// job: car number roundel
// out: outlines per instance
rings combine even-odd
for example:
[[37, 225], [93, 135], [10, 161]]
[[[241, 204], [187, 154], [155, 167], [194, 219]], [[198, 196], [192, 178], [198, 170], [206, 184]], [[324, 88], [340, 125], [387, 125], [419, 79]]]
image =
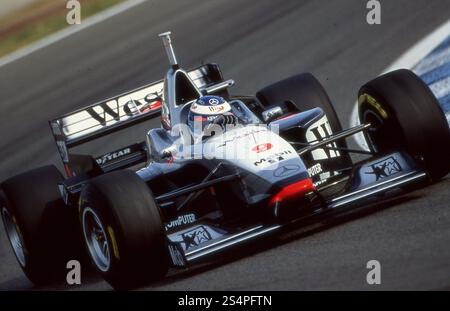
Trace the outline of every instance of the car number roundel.
[[268, 143], [263, 143], [265, 144], [260, 144], [252, 148], [252, 152], [253, 151], [257, 153], [265, 152], [266, 151], [270, 150], [273, 146], [272, 144]]

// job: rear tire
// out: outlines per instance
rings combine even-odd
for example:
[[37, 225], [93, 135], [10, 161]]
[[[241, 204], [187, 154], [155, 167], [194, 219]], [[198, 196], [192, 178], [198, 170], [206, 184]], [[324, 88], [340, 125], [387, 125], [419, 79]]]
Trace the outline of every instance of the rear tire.
[[[148, 186], [133, 171], [125, 170], [102, 175], [96, 178], [83, 188], [80, 200], [80, 221], [87, 249], [91, 259], [97, 270], [113, 288], [125, 290], [134, 288], [161, 277], [167, 273], [169, 262], [165, 233], [159, 209]], [[98, 249], [106, 250], [98, 253]], [[97, 232], [98, 236], [92, 237]]]
[[326, 114], [333, 132], [338, 132], [342, 130], [341, 124], [328, 95], [319, 81], [310, 73], [303, 73], [283, 80], [268, 86], [257, 92], [256, 96], [263, 106], [267, 107], [273, 104], [283, 103], [288, 101], [293, 103], [300, 112], [316, 108], [321, 108]]
[[[256, 96], [263, 106], [267, 107], [274, 104], [281, 104], [286, 102], [290, 102], [301, 112], [316, 108], [320, 108], [325, 112], [332, 131], [336, 133], [342, 130], [341, 124], [334, 108], [327, 93], [319, 81], [311, 73], [303, 73], [278, 82], [268, 86], [257, 92]], [[336, 161], [334, 166], [345, 168], [352, 166], [352, 161], [348, 152], [341, 152], [341, 156], [336, 159], [330, 161]], [[346, 140], [341, 140], [335, 143], [338, 147], [347, 148]]]
[[369, 146], [373, 151], [385, 153], [403, 148], [416, 158], [422, 161], [432, 180], [436, 181], [448, 174], [450, 170], [450, 134], [449, 125], [437, 99], [425, 83], [411, 71], [403, 69], [388, 73], [369, 82], [362, 87], [359, 92], [359, 115], [361, 123], [370, 123], [374, 126], [365, 133]]
[[26, 276], [36, 285], [42, 285], [65, 280], [67, 271], [65, 266], [69, 260], [79, 260], [81, 256], [81, 242], [77, 224], [76, 209], [72, 210], [65, 206], [58, 189], [58, 183], [63, 181], [63, 177], [55, 166], [45, 166], [8, 179], [1, 184], [4, 194], [4, 202], [1, 206], [2, 219], [11, 245], [18, 261]]

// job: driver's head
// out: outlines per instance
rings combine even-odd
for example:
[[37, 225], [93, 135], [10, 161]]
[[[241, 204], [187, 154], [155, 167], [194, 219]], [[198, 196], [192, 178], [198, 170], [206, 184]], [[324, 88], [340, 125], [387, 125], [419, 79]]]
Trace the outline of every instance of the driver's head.
[[231, 108], [230, 104], [223, 98], [218, 96], [202, 96], [191, 105], [188, 117], [188, 124], [192, 131], [202, 131], [209, 126], [214, 123], [216, 123], [225, 116], [232, 115]]

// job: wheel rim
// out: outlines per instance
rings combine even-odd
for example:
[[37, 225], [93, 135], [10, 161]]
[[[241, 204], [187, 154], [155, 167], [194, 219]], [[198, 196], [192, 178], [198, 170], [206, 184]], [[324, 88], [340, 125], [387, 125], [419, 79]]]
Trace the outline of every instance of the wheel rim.
[[371, 127], [369, 128], [367, 137], [371, 144], [375, 152], [378, 152], [378, 139], [377, 139], [380, 133], [380, 127], [381, 129], [384, 123], [382, 118], [376, 113], [370, 110], [366, 110], [363, 115], [364, 123], [365, 124], [371, 123]]
[[98, 269], [104, 272], [108, 271], [110, 267], [111, 263], [111, 257], [110, 248], [106, 232], [100, 218], [94, 210], [88, 207], [84, 209], [82, 216], [82, 227], [85, 241], [89, 251], [91, 257]]
[[363, 120], [365, 124], [370, 123], [371, 126], [365, 135], [374, 152], [387, 152], [398, 149], [400, 147], [399, 142], [405, 141], [401, 129], [397, 126], [395, 120], [392, 118], [388, 119], [384, 119], [376, 112], [370, 109], [369, 109], [364, 112], [363, 116]]
[[23, 239], [17, 224], [13, 216], [9, 212], [6, 208], [2, 208], [2, 217], [7, 235], [16, 257], [19, 263], [23, 267], [25, 267], [27, 260], [26, 251], [25, 251]]

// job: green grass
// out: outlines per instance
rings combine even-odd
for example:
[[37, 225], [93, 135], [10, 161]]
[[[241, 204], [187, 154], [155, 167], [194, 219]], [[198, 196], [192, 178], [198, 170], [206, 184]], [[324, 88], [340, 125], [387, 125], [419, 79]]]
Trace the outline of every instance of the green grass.
[[[63, 10], [50, 16], [43, 18], [43, 19], [31, 24], [25, 25], [19, 29], [7, 35], [5, 38], [1, 39], [0, 46], [0, 57], [6, 55], [30, 44], [51, 34], [68, 27], [77, 27], [77, 25], [68, 25], [66, 21], [66, 16], [69, 10]], [[114, 5], [124, 1], [125, 0], [87, 0], [81, 3], [81, 24], [88, 17], [93, 15]], [[6, 17], [10, 22], [14, 19], [14, 15]], [[23, 13], [20, 11], [15, 13], [18, 16]]]

